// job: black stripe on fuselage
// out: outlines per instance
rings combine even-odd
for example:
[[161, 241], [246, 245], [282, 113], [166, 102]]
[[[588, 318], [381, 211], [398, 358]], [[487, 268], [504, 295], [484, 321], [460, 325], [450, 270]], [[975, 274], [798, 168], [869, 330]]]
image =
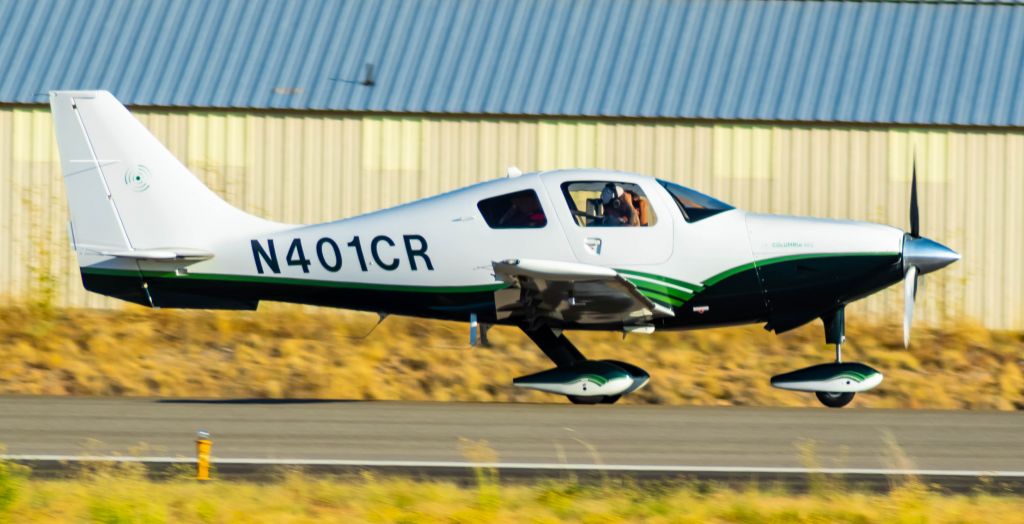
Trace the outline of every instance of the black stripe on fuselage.
[[434, 292], [349, 288], [275, 281], [271, 279], [229, 280], [181, 278], [170, 276], [140, 276], [128, 274], [96, 274], [83, 270], [82, 279], [87, 290], [147, 306], [172, 308], [215, 309], [255, 309], [260, 300], [285, 302], [449, 320], [466, 320], [470, 313], [477, 313], [482, 322], [494, 322], [494, 291], [440, 293]]

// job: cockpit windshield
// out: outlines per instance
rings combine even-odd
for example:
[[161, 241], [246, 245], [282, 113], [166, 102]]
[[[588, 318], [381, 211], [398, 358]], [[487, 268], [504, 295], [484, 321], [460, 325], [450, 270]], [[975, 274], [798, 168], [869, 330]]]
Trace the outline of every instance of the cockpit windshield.
[[670, 192], [687, 222], [696, 222], [735, 207], [694, 190], [677, 184], [659, 179], [658, 182]]

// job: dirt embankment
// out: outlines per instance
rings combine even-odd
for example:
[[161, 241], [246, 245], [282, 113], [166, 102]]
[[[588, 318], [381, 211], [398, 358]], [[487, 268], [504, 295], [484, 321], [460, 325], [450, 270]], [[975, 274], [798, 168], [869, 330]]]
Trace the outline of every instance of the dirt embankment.
[[[373, 315], [272, 305], [257, 312], [159, 311], [138, 308], [122, 310], [54, 310], [19, 308], [0, 310], [0, 394], [323, 398], [427, 400], [565, 402], [561, 397], [513, 388], [511, 378], [552, 367], [542, 353], [514, 328], [498, 327], [490, 331], [490, 347], [470, 348], [467, 325], [403, 318], [389, 318], [368, 337], [363, 338], [377, 320]], [[612, 333], [570, 333], [571, 338], [592, 358], [612, 358], [637, 364], [652, 375], [650, 386], [622, 400], [631, 403], [709, 405], [817, 405], [812, 395], [776, 390], [769, 386], [770, 375], [832, 359], [831, 350], [822, 344], [821, 326], [815, 324], [779, 337], [754, 326], [702, 331], [623, 336]], [[913, 348], [904, 351], [899, 325], [883, 326], [852, 326], [845, 352], [846, 360], [867, 362], [885, 374], [885, 381], [875, 391], [857, 396], [853, 406], [915, 408], [1024, 409], [1024, 335], [999, 333], [968, 325], [941, 330], [915, 329]]]

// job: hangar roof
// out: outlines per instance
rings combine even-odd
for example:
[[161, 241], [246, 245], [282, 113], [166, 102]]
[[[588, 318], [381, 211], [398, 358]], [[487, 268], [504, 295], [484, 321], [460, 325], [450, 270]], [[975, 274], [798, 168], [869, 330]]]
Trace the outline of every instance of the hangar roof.
[[530, 115], [1009, 126], [1024, 127], [1024, 2], [1015, 1], [950, 2], [655, 0], [345, 0], [147, 0], [0, 0], [0, 103], [45, 103], [47, 89], [108, 89], [129, 105], [491, 115]]

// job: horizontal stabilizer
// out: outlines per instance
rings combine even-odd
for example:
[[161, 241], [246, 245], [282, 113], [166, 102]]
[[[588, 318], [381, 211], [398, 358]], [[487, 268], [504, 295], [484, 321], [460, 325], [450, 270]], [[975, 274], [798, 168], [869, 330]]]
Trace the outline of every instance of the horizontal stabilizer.
[[212, 259], [214, 254], [205, 250], [182, 248], [158, 248], [156, 249], [141, 249], [131, 250], [101, 251], [100, 255], [139, 260], [158, 261], [182, 261], [197, 262]]

